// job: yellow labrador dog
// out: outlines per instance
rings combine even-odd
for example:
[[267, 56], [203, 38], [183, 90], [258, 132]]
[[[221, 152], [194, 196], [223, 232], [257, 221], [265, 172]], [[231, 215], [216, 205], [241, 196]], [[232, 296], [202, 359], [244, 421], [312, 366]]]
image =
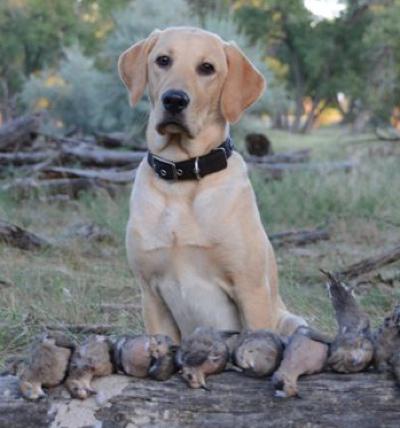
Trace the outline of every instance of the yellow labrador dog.
[[191, 333], [197, 326], [212, 326], [218, 329], [266, 328], [289, 334], [299, 325], [305, 324], [305, 320], [288, 312], [279, 295], [277, 269], [274, 252], [263, 228], [245, 163], [240, 155], [233, 150], [229, 137], [229, 124], [237, 122], [244, 111], [258, 99], [265, 87], [264, 79], [242, 52], [234, 44], [225, 42], [217, 35], [196, 28], [176, 27], [161, 31], [157, 30], [121, 54], [119, 61], [119, 73], [129, 92], [132, 106], [139, 102], [147, 85], [151, 106], [151, 111], [147, 131], [149, 154], [138, 169], [130, 201], [130, 213], [126, 237], [128, 261], [141, 286], [145, 326], [148, 333], [161, 333], [170, 335], [178, 343], [181, 336]]

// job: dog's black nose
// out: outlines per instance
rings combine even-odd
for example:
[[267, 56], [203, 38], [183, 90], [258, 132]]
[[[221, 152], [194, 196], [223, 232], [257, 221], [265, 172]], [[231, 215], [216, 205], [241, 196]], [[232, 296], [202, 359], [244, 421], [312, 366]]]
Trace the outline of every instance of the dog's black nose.
[[171, 113], [176, 114], [174, 113], [179, 113], [187, 107], [190, 101], [188, 95], [184, 92], [180, 90], [167, 90], [162, 96], [162, 102], [165, 109]]

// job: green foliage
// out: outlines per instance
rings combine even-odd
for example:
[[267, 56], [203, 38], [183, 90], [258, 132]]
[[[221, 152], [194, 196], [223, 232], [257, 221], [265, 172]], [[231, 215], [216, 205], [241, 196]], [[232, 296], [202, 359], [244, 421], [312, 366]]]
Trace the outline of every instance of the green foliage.
[[48, 102], [52, 117], [62, 119], [65, 131], [76, 129], [83, 132], [87, 132], [97, 127], [101, 128], [98, 123], [102, 106], [97, 104], [98, 95], [105, 83], [105, 76], [94, 67], [94, 61], [83, 55], [79, 48], [73, 47], [65, 50], [65, 57], [61, 62], [56, 78], [53, 71], [48, 70], [32, 76], [25, 86], [21, 97], [31, 110], [39, 100], [45, 98]]
[[32, 74], [56, 65], [62, 57], [64, 49], [79, 42], [83, 50], [87, 53], [93, 53], [97, 51], [101, 42], [111, 27], [110, 8], [116, 8], [128, 2], [126, 0], [4, 0], [0, 4], [0, 32], [1, 36], [0, 51], [0, 74], [1, 78], [0, 93], [0, 109], [7, 117], [9, 108], [16, 102], [16, 94], [20, 91], [25, 79]]
[[347, 113], [354, 116], [357, 110], [371, 110], [376, 118], [388, 120], [393, 109], [399, 98], [400, 75], [399, 40], [400, 5], [398, 0], [390, 1], [376, 6], [374, 2], [356, 1], [348, 1], [346, 8], [339, 17], [331, 21], [316, 19], [304, 6], [302, 0], [263, 0], [258, 2], [246, 1], [242, 2], [236, 13], [236, 19], [253, 41], [261, 41], [265, 46], [268, 53], [273, 56], [286, 67], [288, 71], [285, 77], [291, 97], [296, 100], [297, 116], [302, 114], [301, 102], [306, 95], [313, 100], [314, 114], [318, 115], [319, 104], [324, 100], [325, 105], [336, 104], [337, 93], [344, 93], [350, 101], [351, 108]]
[[400, 2], [397, 0], [392, 2], [391, 7], [377, 7], [374, 13], [372, 22], [363, 36], [363, 45], [365, 49], [365, 58], [370, 61], [366, 82], [368, 86], [368, 90], [364, 92], [363, 101], [374, 112], [377, 122], [383, 122], [387, 120], [395, 106], [399, 106], [400, 93]]

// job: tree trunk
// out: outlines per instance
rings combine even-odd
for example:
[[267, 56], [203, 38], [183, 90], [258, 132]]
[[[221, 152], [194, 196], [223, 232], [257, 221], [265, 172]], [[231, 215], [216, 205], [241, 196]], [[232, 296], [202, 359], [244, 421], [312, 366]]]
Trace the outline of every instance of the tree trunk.
[[15, 377], [0, 377], [0, 427], [29, 428], [61, 427], [65, 428], [102, 427], [113, 428], [144, 427], [148, 428], [211, 427], [225, 428], [240, 427], [262, 427], [289, 428], [318, 427], [331, 428], [336, 427], [351, 428], [360, 426], [364, 428], [399, 427], [399, 392], [393, 381], [385, 376], [370, 372], [350, 375], [342, 375], [329, 373], [302, 377], [299, 382], [300, 398], [283, 399], [275, 397], [270, 379], [255, 379], [227, 372], [216, 376], [209, 377], [207, 381], [211, 391], [189, 389], [177, 375], [162, 383], [146, 379], [142, 380], [115, 375], [99, 379], [93, 383], [99, 394], [83, 401], [55, 397], [36, 403], [15, 399], [17, 392]]
[[313, 102], [311, 111], [308, 114], [306, 120], [303, 125], [301, 131], [302, 134], [309, 133], [312, 129], [314, 125], [316, 120], [321, 114], [326, 107], [327, 107], [329, 100], [325, 100], [322, 102], [322, 106], [320, 106], [321, 100], [318, 96]]
[[296, 133], [299, 132], [301, 125], [301, 119], [304, 111], [303, 104], [303, 98], [301, 94], [298, 94], [296, 97], [295, 116], [294, 121], [291, 126], [291, 131]]
[[316, 120], [317, 117], [315, 113], [315, 109], [313, 107], [312, 111], [309, 112], [305, 121], [302, 127], [300, 132], [303, 134], [309, 133], [312, 129]]
[[365, 131], [367, 127], [372, 115], [370, 111], [366, 110], [362, 110], [355, 118], [352, 124], [351, 131], [354, 134], [361, 133]]

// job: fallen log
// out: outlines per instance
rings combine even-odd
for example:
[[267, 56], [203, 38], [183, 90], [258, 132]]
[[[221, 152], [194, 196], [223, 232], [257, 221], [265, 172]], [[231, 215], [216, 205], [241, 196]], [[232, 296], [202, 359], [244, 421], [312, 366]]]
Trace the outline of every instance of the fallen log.
[[293, 151], [278, 153], [274, 154], [265, 156], [248, 156], [250, 155], [245, 156], [245, 160], [250, 163], [280, 164], [293, 163], [299, 163], [308, 162], [310, 159], [311, 149], [305, 149], [301, 150]]
[[400, 261], [400, 245], [395, 247], [387, 250], [375, 256], [364, 259], [345, 268], [339, 271], [335, 272], [335, 274], [344, 279], [353, 279], [364, 274], [368, 273], [381, 267], [395, 262]]
[[123, 311], [134, 311], [141, 310], [143, 306], [139, 303], [104, 303], [100, 305], [100, 309], [102, 312]]
[[116, 170], [104, 169], [98, 169], [94, 170], [73, 168], [63, 167], [48, 167], [41, 170], [46, 174], [51, 174], [55, 175], [59, 177], [72, 178], [86, 178], [97, 179], [114, 183], [119, 183], [123, 184], [128, 183], [132, 183], [135, 177], [136, 169], [120, 171]]
[[142, 151], [146, 150], [146, 143], [138, 141], [134, 139], [128, 135], [122, 132], [118, 132], [106, 133], [97, 132], [94, 136], [98, 145], [111, 149], [120, 148], [127, 148], [131, 150], [138, 151]]
[[74, 146], [67, 144], [62, 144], [61, 149], [63, 154], [63, 158], [67, 161], [77, 161], [84, 165], [105, 167], [126, 166], [136, 167], [142, 160], [147, 152], [139, 152], [116, 150], [101, 149], [87, 144], [81, 144], [78, 146]]
[[59, 325], [45, 325], [46, 329], [50, 330], [63, 331], [67, 331], [74, 334], [109, 334], [113, 332], [119, 328], [115, 325], [107, 324], [61, 324]]
[[29, 152], [4, 153], [0, 153], [0, 165], [12, 165], [17, 166], [35, 164], [47, 161], [50, 159], [54, 159], [57, 153], [58, 152], [48, 150], [47, 151]]
[[9, 245], [25, 250], [30, 250], [50, 248], [52, 246], [49, 242], [42, 238], [18, 226], [0, 219], [0, 241]]
[[357, 163], [352, 161], [334, 161], [330, 162], [320, 162], [298, 163], [278, 163], [274, 164], [262, 163], [253, 163], [249, 165], [254, 169], [256, 169], [273, 176], [274, 174], [278, 177], [286, 173], [302, 171], [309, 171], [316, 172], [322, 174], [328, 174], [332, 172], [339, 171], [350, 172], [353, 168], [357, 166]]
[[385, 141], [398, 142], [400, 141], [400, 133], [397, 129], [388, 127], [387, 129], [377, 128], [375, 130], [375, 135], [376, 135], [378, 139]]
[[297, 230], [281, 232], [269, 235], [269, 238], [272, 244], [277, 247], [293, 245], [296, 246], [302, 246], [317, 242], [323, 240], [330, 240], [330, 234], [328, 230], [324, 228], [318, 228], [316, 229], [311, 229]]
[[16, 150], [23, 144], [27, 142], [31, 142], [39, 128], [41, 114], [34, 114], [20, 117], [6, 123], [0, 127], [0, 151], [9, 150]]
[[262, 427], [271, 426], [277, 428], [324, 427], [336, 427], [349, 428], [357, 426], [367, 428], [399, 426], [399, 392], [391, 378], [371, 372], [347, 375], [325, 374], [306, 376], [299, 381], [301, 399], [283, 399], [274, 397], [271, 380], [246, 377], [236, 373], [226, 372], [206, 379], [211, 391], [189, 389], [177, 375], [164, 382], [117, 375], [97, 379], [92, 383], [99, 393], [84, 401], [72, 400], [60, 392], [51, 392], [49, 399], [34, 403], [16, 398], [19, 396], [16, 377], [10, 376], [0, 378], [0, 426], [18, 428], [54, 427], [77, 428], [101, 426], [114, 428], [137, 427], [177, 428], [182, 427]]
[[0, 291], [3, 287], [3, 289], [7, 288], [11, 288], [14, 287], [15, 284], [8, 280], [0, 277]]
[[115, 242], [115, 237], [109, 229], [100, 226], [94, 223], [81, 223], [70, 227], [68, 231], [66, 236], [69, 238], [79, 238], [83, 239], [87, 241], [104, 242]]
[[1, 190], [7, 192], [11, 192], [14, 196], [23, 198], [31, 196], [33, 194], [58, 195], [67, 195], [73, 197], [78, 197], [80, 192], [96, 189], [104, 189], [112, 196], [116, 193], [116, 188], [109, 183], [100, 180], [88, 178], [78, 178], [72, 179], [66, 178], [42, 180], [38, 180], [30, 178], [18, 179], [1, 187]]

